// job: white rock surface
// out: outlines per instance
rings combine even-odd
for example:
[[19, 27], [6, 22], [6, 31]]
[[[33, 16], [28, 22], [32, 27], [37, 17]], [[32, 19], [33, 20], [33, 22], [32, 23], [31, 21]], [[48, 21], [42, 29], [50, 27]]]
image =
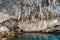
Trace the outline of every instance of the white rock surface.
[[1, 26], [0, 28], [0, 32], [8, 32], [10, 30], [5, 26]]
[[47, 21], [48, 23], [47, 22], [48, 26], [48, 27], [52, 27], [56, 25], [59, 25], [58, 19], [53, 20], [49, 21], [51, 22]]
[[0, 13], [0, 23], [2, 23], [4, 21], [8, 20], [10, 18], [8, 14]]

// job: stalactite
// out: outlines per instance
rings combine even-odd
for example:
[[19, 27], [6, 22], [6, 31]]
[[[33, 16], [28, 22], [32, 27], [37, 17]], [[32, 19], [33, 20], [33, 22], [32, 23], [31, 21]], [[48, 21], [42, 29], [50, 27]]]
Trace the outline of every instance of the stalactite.
[[51, 0], [48, 0], [50, 6], [51, 3]]
[[26, 6], [28, 0], [24, 0], [25, 6]]
[[56, 1], [58, 0], [51, 0], [53, 1], [53, 5], [56, 6]]
[[41, 4], [42, 0], [40, 0], [39, 7], [40, 10], [39, 17], [42, 15], [42, 2]]
[[31, 5], [33, 5], [33, 1], [35, 0], [31, 0]]
[[21, 5], [19, 5], [18, 10], [18, 21], [21, 17]]

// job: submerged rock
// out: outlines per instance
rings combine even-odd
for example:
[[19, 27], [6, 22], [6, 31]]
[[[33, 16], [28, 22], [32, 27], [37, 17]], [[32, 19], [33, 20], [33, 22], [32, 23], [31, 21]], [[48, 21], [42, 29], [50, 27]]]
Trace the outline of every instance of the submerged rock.
[[46, 21], [39, 21], [36, 23], [31, 22], [33, 21], [25, 21], [27, 22], [22, 22], [24, 23], [20, 22], [18, 23], [18, 27], [24, 30], [25, 31], [39, 31], [47, 29], [47, 26]]
[[[8, 28], [10, 29], [10, 31], [14, 31], [17, 28], [17, 22], [15, 20], [9, 20], [9, 22], [5, 24], [8, 26]], [[8, 24], [8, 25], [7, 24]]]

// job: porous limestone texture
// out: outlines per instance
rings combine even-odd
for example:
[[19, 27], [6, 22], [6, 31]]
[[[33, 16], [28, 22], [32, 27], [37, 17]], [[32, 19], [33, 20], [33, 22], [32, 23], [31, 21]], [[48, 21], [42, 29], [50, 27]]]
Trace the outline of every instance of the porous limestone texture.
[[[60, 6], [58, 1], [56, 3], [58, 2], [58, 4], [57, 5], [55, 5], [55, 1], [52, 2], [52, 1], [49, 1], [49, 2], [48, 1], [44, 1], [44, 0], [3, 0], [3, 1], [1, 0], [2, 2], [0, 2], [0, 24], [1, 26], [4, 26], [4, 27], [0, 27], [0, 31], [7, 31], [7, 30], [10, 30], [10, 31], [16, 31], [17, 29], [19, 29], [24, 31], [44, 31], [47, 32], [54, 29], [56, 25], [60, 25], [60, 12], [59, 11], [60, 11], [60, 8], [59, 8]], [[54, 2], [54, 3], [53, 2]], [[5, 27], [6, 26], [6, 27]]]

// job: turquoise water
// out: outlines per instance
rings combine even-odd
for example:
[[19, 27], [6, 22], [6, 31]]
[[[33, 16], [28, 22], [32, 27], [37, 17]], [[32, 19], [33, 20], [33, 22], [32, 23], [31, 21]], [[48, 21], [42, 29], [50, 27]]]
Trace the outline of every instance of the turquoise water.
[[26, 33], [19, 36], [17, 36], [10, 38], [6, 39], [8, 40], [60, 40], [60, 34], [46, 34], [34, 33]]

